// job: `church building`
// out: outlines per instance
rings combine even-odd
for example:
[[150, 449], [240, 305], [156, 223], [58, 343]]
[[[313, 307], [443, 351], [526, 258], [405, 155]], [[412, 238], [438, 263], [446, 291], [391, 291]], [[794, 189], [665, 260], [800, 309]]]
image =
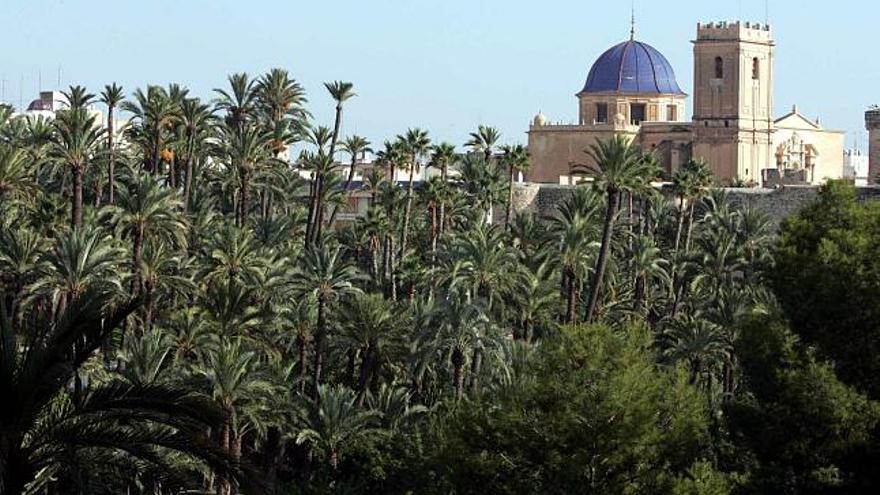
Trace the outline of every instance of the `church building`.
[[547, 183], [571, 183], [574, 168], [590, 164], [585, 150], [597, 141], [620, 135], [628, 136], [643, 150], [653, 152], [664, 169], [670, 174], [691, 158], [705, 160], [721, 184], [768, 186], [779, 184], [816, 184], [843, 176], [844, 132], [824, 130], [818, 122], [805, 117], [796, 109], [779, 119], [773, 119], [774, 42], [770, 25], [722, 22], [698, 25], [694, 49], [693, 117], [686, 121], [686, 104], [688, 97], [679, 86], [672, 66], [660, 52], [631, 35], [630, 39], [609, 49], [593, 64], [583, 88], [577, 95], [579, 107], [577, 124], [553, 124], [540, 112], [533, 120], [528, 131], [531, 168], [527, 176], [528, 181]]

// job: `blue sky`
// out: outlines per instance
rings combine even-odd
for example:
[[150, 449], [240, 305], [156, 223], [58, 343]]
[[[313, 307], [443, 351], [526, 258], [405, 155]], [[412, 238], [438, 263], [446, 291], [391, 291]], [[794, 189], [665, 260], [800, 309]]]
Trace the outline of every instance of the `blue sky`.
[[[59, 65], [64, 85], [83, 83], [96, 93], [107, 82], [118, 81], [128, 91], [148, 83], [180, 82], [201, 96], [211, 96], [211, 88], [225, 86], [225, 75], [239, 70], [257, 74], [275, 66], [287, 68], [308, 90], [310, 108], [319, 123], [331, 124], [333, 105], [320, 83], [336, 79], [352, 81], [359, 96], [347, 104], [344, 131], [363, 135], [376, 142], [415, 126], [427, 128], [435, 139], [461, 143], [480, 122], [498, 127], [507, 142], [524, 142], [528, 121], [540, 108], [552, 121], [573, 121], [576, 117], [575, 93], [582, 87], [592, 61], [606, 48], [628, 37], [630, 4], [626, 1], [524, 0], [247, 0], [1, 0], [0, 5], [2, 60], [0, 76], [5, 82], [5, 100], [17, 105], [22, 78], [25, 102], [34, 97], [39, 73], [45, 90], [56, 86]], [[858, 136], [865, 148], [862, 115], [867, 105], [880, 101], [880, 64], [870, 43], [880, 11], [880, 3], [866, 0], [838, 0], [819, 7], [801, 0], [768, 0], [777, 46], [775, 107], [780, 116], [796, 103], [806, 115], [821, 118], [823, 126], [848, 131], [848, 148]], [[691, 44], [698, 21], [742, 19], [764, 21], [765, 0], [677, 0], [657, 1], [637, 0], [637, 37], [661, 50], [675, 67], [680, 84], [687, 93], [693, 90]]]

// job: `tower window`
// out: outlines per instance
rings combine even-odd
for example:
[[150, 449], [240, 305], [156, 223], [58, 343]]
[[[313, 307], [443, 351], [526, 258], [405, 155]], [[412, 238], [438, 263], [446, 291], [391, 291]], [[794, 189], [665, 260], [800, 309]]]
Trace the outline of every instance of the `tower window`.
[[756, 56], [752, 61], [752, 79], [755, 80], [759, 80], [760, 78], [760, 62], [759, 60]]
[[646, 120], [646, 104], [632, 104], [630, 107], [630, 116], [632, 125], [640, 125], [640, 123]]
[[667, 121], [672, 122], [674, 122], [678, 120], [677, 111], [677, 106], [675, 105], [668, 105], [667, 108]]
[[601, 123], [603, 124], [608, 122], [608, 107], [607, 103], [596, 103], [596, 123]]
[[724, 75], [724, 63], [722, 57], [715, 57], [715, 79], [723, 79]]

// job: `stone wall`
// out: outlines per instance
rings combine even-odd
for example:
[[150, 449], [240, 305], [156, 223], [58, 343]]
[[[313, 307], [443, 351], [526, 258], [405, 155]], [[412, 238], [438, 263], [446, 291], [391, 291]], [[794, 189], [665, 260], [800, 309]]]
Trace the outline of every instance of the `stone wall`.
[[[734, 188], [726, 189], [733, 201], [764, 213], [774, 225], [778, 225], [784, 219], [817, 199], [819, 187], [815, 186], [787, 186], [779, 189], [752, 189]], [[564, 201], [572, 192], [575, 186], [536, 184], [517, 184], [514, 190], [514, 210], [520, 212], [530, 212], [542, 217], [551, 216], [555, 213], [557, 205]], [[862, 201], [871, 200], [880, 200], [880, 186], [867, 186], [857, 188], [859, 197]]]

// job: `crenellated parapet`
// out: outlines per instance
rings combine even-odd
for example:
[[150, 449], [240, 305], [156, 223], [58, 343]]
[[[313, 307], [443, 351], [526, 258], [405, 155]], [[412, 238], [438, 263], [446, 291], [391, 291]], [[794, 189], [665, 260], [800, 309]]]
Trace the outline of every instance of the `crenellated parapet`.
[[769, 24], [765, 24], [745, 22], [725, 22], [698, 23], [697, 30], [697, 41], [731, 41], [733, 40], [769, 44], [773, 44], [773, 38], [772, 29]]

